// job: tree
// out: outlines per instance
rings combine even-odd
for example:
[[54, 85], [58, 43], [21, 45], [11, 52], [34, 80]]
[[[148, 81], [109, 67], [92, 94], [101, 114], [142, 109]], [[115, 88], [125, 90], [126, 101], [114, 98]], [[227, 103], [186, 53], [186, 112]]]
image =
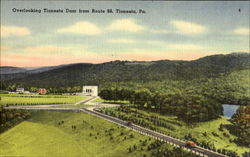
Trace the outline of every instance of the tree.
[[30, 87], [30, 91], [33, 92], [37, 92], [38, 88], [36, 87]]
[[137, 107], [144, 108], [145, 106], [145, 105], [149, 104], [152, 98], [152, 93], [147, 89], [142, 89], [135, 92], [135, 102], [133, 102], [137, 105], [139, 106]]
[[72, 87], [72, 92], [81, 92], [82, 88], [79, 86], [76, 86]]
[[250, 114], [250, 105], [246, 105], [244, 106], [240, 106], [236, 112], [233, 116], [231, 120], [232, 124], [233, 123], [235, 129], [234, 132], [234, 134], [235, 132], [238, 138], [236, 142], [241, 145], [250, 147]]

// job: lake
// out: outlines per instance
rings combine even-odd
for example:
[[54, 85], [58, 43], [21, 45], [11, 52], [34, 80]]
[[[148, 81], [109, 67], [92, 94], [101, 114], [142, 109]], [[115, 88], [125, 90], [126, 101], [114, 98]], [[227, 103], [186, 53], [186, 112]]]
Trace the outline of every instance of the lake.
[[241, 105], [234, 105], [226, 104], [221, 105], [223, 106], [223, 115], [228, 118], [231, 118], [239, 107]]

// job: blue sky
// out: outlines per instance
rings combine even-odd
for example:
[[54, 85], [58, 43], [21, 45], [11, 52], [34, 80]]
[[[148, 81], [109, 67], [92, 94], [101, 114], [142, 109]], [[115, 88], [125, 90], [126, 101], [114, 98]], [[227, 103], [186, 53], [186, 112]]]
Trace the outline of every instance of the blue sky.
[[[192, 2], [135, 1], [120, 2], [110, 1], [42, 1], [1, 1], [1, 65], [18, 66], [43, 66], [82, 62], [88, 62], [97, 63], [115, 60], [161, 60], [159, 59], [192, 60], [201, 57], [214, 54], [225, 54], [233, 52], [249, 52], [249, 1], [212, 1], [200, 2], [196, 1]], [[147, 12], [144, 14], [119, 14], [115, 13], [111, 14], [105, 13], [101, 14], [65, 13], [13, 13], [12, 8], [22, 9], [24, 8], [28, 9], [32, 8], [41, 9], [45, 8], [52, 9], [85, 9], [83, 10], [99, 9], [108, 10], [106, 9], [137, 10], [141, 9]]]

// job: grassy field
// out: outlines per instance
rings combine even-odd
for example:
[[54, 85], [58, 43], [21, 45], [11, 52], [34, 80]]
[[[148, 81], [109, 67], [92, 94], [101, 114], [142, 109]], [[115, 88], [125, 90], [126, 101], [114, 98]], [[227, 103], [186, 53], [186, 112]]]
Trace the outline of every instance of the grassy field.
[[[136, 114], [131, 112], [125, 113], [118, 111], [114, 108], [112, 109], [110, 108], [105, 110], [115, 110], [118, 116], [123, 114], [129, 117], [133, 117], [135, 119], [140, 120], [144, 120], [144, 122], [149, 124], [153, 126], [159, 131], [184, 140], [186, 135], [190, 134], [200, 142], [205, 141], [208, 143], [214, 144], [215, 148], [218, 149], [224, 149], [231, 150], [237, 152], [241, 157], [241, 154], [247, 151], [249, 151], [249, 149], [250, 148], [237, 146], [234, 142], [231, 141], [236, 138], [234, 135], [230, 134], [227, 128], [225, 128], [231, 125], [231, 123], [226, 118], [222, 116], [221, 118], [211, 121], [207, 122], [203, 122], [190, 125], [187, 124], [177, 119], [177, 117], [173, 116], [163, 116], [159, 114], [140, 110], [132, 109], [130, 109], [139, 112]], [[166, 122], [167, 122], [169, 128], [165, 128], [160, 126], [156, 126], [153, 122], [148, 120], [146, 117], [153, 117], [151, 116], [157, 117], [161, 119]], [[224, 126], [226, 126], [221, 129], [221, 132], [219, 129], [221, 124]]]
[[68, 104], [75, 103], [82, 100], [86, 98], [86, 97], [81, 96], [77, 96], [59, 95], [35, 95], [17, 94], [0, 94], [1, 99], [0, 104], [1, 105], [7, 104], [12, 105], [24, 105], [43, 104]]
[[109, 103], [122, 104], [127, 104], [130, 102], [128, 101], [117, 101], [109, 100], [105, 100], [99, 97], [92, 102], [98, 102]]
[[[142, 157], [144, 154], [149, 157], [154, 150], [147, 150], [147, 146], [156, 141], [154, 140], [134, 132], [128, 129], [84, 113], [64, 111], [66, 112], [50, 111], [40, 111], [35, 113], [33, 117], [28, 120], [21, 123], [5, 132], [0, 135], [0, 156], [43, 156], [64, 157], [68, 156], [72, 157], [76, 156], [93, 157]], [[161, 147], [165, 150], [172, 151], [173, 147], [164, 143]], [[127, 150], [136, 144], [136, 149], [130, 152]], [[148, 140], [146, 145], [142, 145], [142, 141]], [[75, 129], [71, 128], [75, 125]]]

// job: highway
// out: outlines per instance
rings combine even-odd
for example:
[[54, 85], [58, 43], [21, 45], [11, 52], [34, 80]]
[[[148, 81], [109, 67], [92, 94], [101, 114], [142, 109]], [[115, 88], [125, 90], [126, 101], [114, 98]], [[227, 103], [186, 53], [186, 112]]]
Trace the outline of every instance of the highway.
[[[95, 107], [84, 108], [68, 107], [60, 107], [56, 105], [42, 105], [36, 106], [32, 105], [34, 106], [9, 106], [4, 108], [9, 109], [14, 109], [35, 110], [46, 110], [67, 111], [78, 111], [90, 114], [95, 116], [123, 126], [131, 129], [139, 133], [168, 143], [177, 147], [181, 147], [186, 150], [194, 153], [200, 156], [215, 157], [226, 157], [225, 155], [214, 152], [210, 150], [208, 150], [198, 146], [192, 147], [188, 147], [186, 146], [186, 142], [179, 139], [174, 138], [148, 129], [134, 124], [130, 125], [127, 125], [127, 122], [117, 118], [98, 112], [95, 108]], [[86, 103], [93, 100], [94, 98], [83, 101], [80, 102], [82, 103]], [[110, 103], [110, 107], [117, 106], [113, 104], [111, 104]], [[109, 106], [106, 103], [105, 107]], [[99, 108], [102, 105], [98, 105]]]

